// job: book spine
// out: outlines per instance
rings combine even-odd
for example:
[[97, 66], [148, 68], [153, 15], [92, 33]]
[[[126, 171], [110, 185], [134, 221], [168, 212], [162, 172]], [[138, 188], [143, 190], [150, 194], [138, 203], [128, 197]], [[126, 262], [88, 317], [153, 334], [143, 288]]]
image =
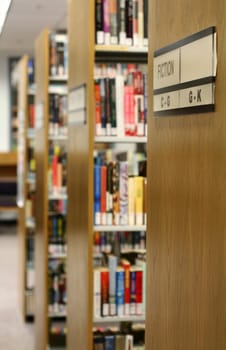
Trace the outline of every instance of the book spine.
[[144, 46], [148, 46], [148, 0], [143, 0], [143, 5], [144, 21], [144, 30], [143, 28], [144, 33], [144, 37], [143, 44]]
[[107, 225], [112, 225], [113, 223], [113, 163], [111, 162], [107, 164], [107, 207], [106, 205], [107, 211], [106, 209], [107, 213]]
[[117, 74], [115, 80], [116, 100], [116, 115], [117, 123], [116, 121], [117, 129], [117, 136], [122, 137], [123, 137], [125, 133], [124, 130], [125, 129], [124, 124], [124, 78], [122, 74]]
[[125, 7], [126, 15], [126, 43], [129, 47], [130, 46], [132, 45], [133, 33], [133, 0], [126, 0], [126, 9]]
[[133, 0], [133, 46], [138, 46], [139, 42], [138, 37], [138, 0]]
[[101, 136], [101, 104], [100, 87], [100, 82], [99, 80], [95, 80], [94, 85], [95, 103], [95, 130], [96, 136]]
[[126, 162], [122, 162], [118, 163], [120, 164], [119, 184], [120, 198], [120, 224], [123, 225], [127, 225], [128, 223], [128, 163]]
[[136, 225], [143, 225], [143, 217], [144, 211], [143, 204], [144, 200], [143, 189], [143, 184], [144, 178], [139, 176], [135, 177], [135, 203], [136, 221]]
[[110, 97], [110, 111], [111, 129], [111, 134], [112, 136], [116, 136], [117, 134], [117, 125], [116, 108], [116, 83], [115, 78], [111, 78], [109, 81]]
[[104, 317], [109, 316], [109, 271], [106, 269], [101, 271], [101, 316]]
[[117, 8], [117, 0], [109, 0], [109, 7], [110, 25], [110, 42], [113, 46], [114, 45], [118, 44], [118, 28], [117, 13], [118, 9]]
[[129, 261], [122, 260], [122, 262], [121, 263], [124, 270], [124, 306], [124, 314], [125, 316], [129, 316], [130, 314], [130, 265]]
[[130, 315], [135, 315], [136, 313], [136, 272], [133, 267], [132, 269], [131, 267], [130, 274]]
[[101, 219], [101, 223], [102, 225], [106, 225], [107, 221], [106, 210], [106, 204], [107, 186], [107, 167], [105, 166], [101, 166], [101, 192], [100, 203]]
[[134, 177], [129, 177], [128, 180], [128, 221], [129, 225], [135, 225], [135, 200], [134, 196], [135, 188], [135, 182]]
[[125, 45], [126, 43], [126, 0], [119, 0], [119, 41], [120, 45]]
[[100, 80], [100, 101], [101, 119], [101, 134], [102, 136], [106, 135], [106, 128], [107, 122], [106, 109], [105, 105], [106, 105], [105, 85], [105, 80], [106, 79], [102, 78]]
[[93, 286], [94, 294], [94, 302], [93, 306], [94, 308], [94, 312], [93, 310], [94, 317], [99, 318], [101, 315], [101, 279], [100, 270], [96, 269], [94, 269], [94, 276], [93, 274], [94, 282], [94, 288]]
[[107, 136], [111, 136], [111, 115], [110, 98], [110, 84], [109, 79], [108, 77], [104, 79], [105, 85], [105, 107], [106, 125], [106, 134]]
[[101, 0], [96, 0], [95, 5], [95, 14], [96, 32], [96, 43], [101, 45], [104, 44], [104, 38], [103, 21], [103, 1]]
[[115, 316], [116, 314], [116, 278], [117, 260], [118, 260], [116, 256], [110, 255], [109, 255], [108, 259], [109, 277], [109, 310], [110, 316]]
[[101, 166], [99, 165], [94, 165], [94, 219], [95, 225], [100, 225], [101, 223], [101, 209], [100, 205], [101, 193]]
[[133, 335], [127, 334], [126, 337], [126, 343], [125, 350], [133, 350]]
[[136, 275], [136, 315], [138, 316], [143, 315], [143, 302], [142, 298], [143, 292], [143, 274], [142, 269], [137, 268]]
[[115, 350], [115, 339], [114, 335], [105, 335], [105, 345], [104, 350]]
[[119, 163], [114, 161], [113, 166], [112, 184], [113, 186], [113, 196], [112, 194], [113, 200], [113, 224], [115, 225], [119, 225], [120, 221], [119, 215], [120, 211], [120, 204], [119, 185]]
[[143, 46], [144, 36], [144, 11], [143, 13], [144, 7], [143, 0], [138, 0], [138, 45], [142, 47]]
[[117, 314], [120, 318], [120, 316], [124, 316], [124, 269], [119, 267], [118, 267], [116, 271], [116, 304]]
[[103, 18], [104, 36], [104, 44], [106, 45], [110, 45], [110, 17], [109, 4], [109, 0], [103, 0]]

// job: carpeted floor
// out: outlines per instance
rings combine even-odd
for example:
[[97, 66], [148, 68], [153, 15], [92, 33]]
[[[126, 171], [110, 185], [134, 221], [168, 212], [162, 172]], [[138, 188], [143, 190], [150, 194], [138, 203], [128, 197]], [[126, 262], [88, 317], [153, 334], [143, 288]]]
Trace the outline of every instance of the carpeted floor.
[[18, 285], [18, 243], [16, 231], [16, 225], [8, 225], [0, 223], [0, 350], [34, 350], [34, 328], [33, 324], [27, 324], [22, 321], [22, 319], [19, 308]]

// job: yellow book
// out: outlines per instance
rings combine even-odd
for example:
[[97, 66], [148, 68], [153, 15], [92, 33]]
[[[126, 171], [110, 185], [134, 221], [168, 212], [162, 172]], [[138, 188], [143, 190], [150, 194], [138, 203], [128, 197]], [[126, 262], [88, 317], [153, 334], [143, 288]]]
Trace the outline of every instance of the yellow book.
[[136, 225], [143, 225], [143, 207], [144, 197], [143, 184], [144, 178], [139, 176], [138, 176], [134, 178], [135, 180], [135, 209]]

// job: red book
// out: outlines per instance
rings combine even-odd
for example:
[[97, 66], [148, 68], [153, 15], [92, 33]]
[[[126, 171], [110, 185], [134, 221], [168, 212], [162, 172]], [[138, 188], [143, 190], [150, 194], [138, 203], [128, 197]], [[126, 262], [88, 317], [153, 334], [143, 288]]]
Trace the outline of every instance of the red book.
[[95, 128], [96, 136], [101, 136], [101, 105], [100, 88], [100, 84], [99, 80], [95, 80], [94, 85], [95, 103]]
[[128, 260], [122, 259], [121, 262], [121, 264], [123, 268], [125, 273], [124, 274], [125, 278], [124, 283], [124, 303], [125, 305], [124, 310], [125, 316], [129, 316], [130, 314], [130, 263]]
[[31, 104], [29, 106], [29, 127], [34, 128], [35, 124], [34, 106], [35, 105]]
[[105, 166], [101, 166], [101, 197], [100, 201], [101, 215], [101, 223], [102, 225], [106, 225], [106, 216], [107, 218], [106, 211], [106, 205], [107, 187], [107, 167]]
[[143, 270], [138, 267], [137, 266], [136, 275], [136, 315], [142, 315], [143, 313], [143, 299], [142, 301], [143, 289], [142, 283], [143, 279]]
[[56, 190], [58, 186], [58, 157], [57, 155], [53, 155], [52, 162], [52, 181], [53, 191], [57, 191]]
[[103, 317], [108, 316], [109, 316], [109, 270], [103, 268], [101, 271], [101, 314]]

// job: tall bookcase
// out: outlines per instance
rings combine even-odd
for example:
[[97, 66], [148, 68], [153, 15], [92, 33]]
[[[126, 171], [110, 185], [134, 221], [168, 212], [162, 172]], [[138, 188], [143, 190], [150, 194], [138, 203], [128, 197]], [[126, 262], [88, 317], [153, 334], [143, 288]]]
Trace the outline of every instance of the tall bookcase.
[[76, 2], [69, 0], [69, 112], [68, 151], [68, 191], [69, 195], [68, 202], [67, 230], [68, 246], [68, 326], [67, 349], [93, 349], [94, 338], [93, 327], [100, 325], [107, 328], [122, 322], [145, 322], [145, 313], [140, 316], [102, 317], [94, 318], [94, 258], [93, 254], [95, 234], [102, 232], [112, 232], [114, 235], [113, 242], [118, 232], [126, 232], [146, 231], [146, 226], [142, 223], [140, 227], [129, 225], [101, 225], [95, 226], [94, 217], [94, 156], [100, 152], [117, 147], [119, 153], [125, 150], [125, 145], [130, 144], [139, 149], [146, 144], [146, 136], [96, 136], [95, 112], [96, 106], [94, 89], [95, 63], [114, 64], [120, 63], [147, 64], [147, 47], [140, 46], [112, 45], [95, 45], [95, 4], [99, 3], [92, 0], [80, 0]]
[[35, 229], [34, 220], [34, 211], [33, 206], [34, 202], [35, 182], [34, 138], [34, 109], [34, 81], [33, 60], [26, 55], [21, 58], [16, 68], [17, 72], [18, 115], [18, 144], [17, 188], [18, 220], [18, 224], [20, 247], [20, 300], [23, 319], [28, 320], [33, 319], [34, 315], [34, 239], [34, 233]]
[[67, 195], [66, 186], [66, 158], [67, 124], [66, 106], [67, 102], [67, 37], [65, 33], [50, 32], [46, 28], [35, 41], [35, 66], [36, 86], [35, 109], [35, 155], [37, 171], [36, 190], [36, 201], [37, 205], [35, 208], [36, 230], [35, 259], [36, 287], [35, 315], [36, 319], [35, 326], [36, 348], [41, 350], [55, 346], [65, 346], [66, 292], [66, 274], [65, 269], [66, 253], [65, 220]]

